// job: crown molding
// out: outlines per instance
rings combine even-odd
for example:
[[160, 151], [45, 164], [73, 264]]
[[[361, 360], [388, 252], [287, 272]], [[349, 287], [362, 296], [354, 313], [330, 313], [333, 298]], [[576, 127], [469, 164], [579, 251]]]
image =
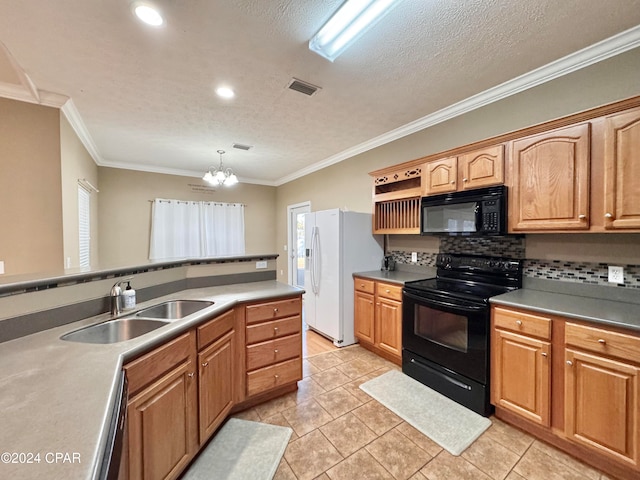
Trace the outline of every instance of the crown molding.
[[[98, 165], [102, 167], [122, 169], [154, 173], [192, 177], [202, 179], [203, 171], [199, 171], [161, 167], [150, 165], [119, 162], [115, 161], [104, 160]], [[277, 186], [274, 181], [268, 181], [246, 177], [242, 177], [238, 176], [239, 183], [255, 184], [274, 187]]]
[[640, 46], [640, 26], [636, 26], [618, 34], [496, 86], [393, 130], [329, 157], [323, 160], [277, 180], [275, 184], [279, 186], [360, 154], [461, 115], [571, 73], [620, 54]]
[[104, 162], [100, 153], [82, 119], [72, 99], [70, 97], [61, 108], [62, 112], [78, 137], [94, 161], [98, 166], [102, 165]]

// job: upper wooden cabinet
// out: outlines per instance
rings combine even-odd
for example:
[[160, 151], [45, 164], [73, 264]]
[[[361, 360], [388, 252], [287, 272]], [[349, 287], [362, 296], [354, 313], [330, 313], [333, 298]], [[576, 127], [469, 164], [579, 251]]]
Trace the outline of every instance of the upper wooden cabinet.
[[432, 195], [472, 189], [504, 183], [504, 145], [495, 146], [481, 149], [454, 157], [447, 158], [426, 163], [423, 170], [423, 196]]
[[640, 228], [640, 107], [617, 114], [606, 117], [605, 124], [605, 154], [604, 158], [605, 166], [604, 174], [605, 178], [605, 229], [635, 229]]
[[422, 166], [413, 166], [408, 168], [394, 170], [378, 174], [374, 178], [373, 200], [374, 204], [373, 221], [373, 233], [383, 234], [396, 233], [419, 233], [419, 208], [422, 189]]
[[509, 230], [514, 232], [556, 230], [584, 230], [589, 228], [590, 123], [584, 123], [520, 139], [511, 142], [511, 188], [509, 198]]

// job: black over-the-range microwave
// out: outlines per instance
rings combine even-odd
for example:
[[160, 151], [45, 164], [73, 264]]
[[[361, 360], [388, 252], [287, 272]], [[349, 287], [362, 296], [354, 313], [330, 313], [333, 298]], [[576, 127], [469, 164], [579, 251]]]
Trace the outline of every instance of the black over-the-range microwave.
[[427, 235], [438, 234], [479, 236], [484, 235], [505, 235], [507, 231], [507, 187], [502, 186], [484, 188], [426, 197], [421, 198], [421, 235]]

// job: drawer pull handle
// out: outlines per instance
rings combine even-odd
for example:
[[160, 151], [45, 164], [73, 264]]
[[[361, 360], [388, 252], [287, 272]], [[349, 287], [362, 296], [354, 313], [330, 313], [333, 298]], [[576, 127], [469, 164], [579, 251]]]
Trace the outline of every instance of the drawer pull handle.
[[599, 339], [598, 340], [599, 343], [604, 345], [606, 343], [605, 339], [601, 339], [603, 338]]
[[548, 356], [546, 352], [542, 352], [541, 354], [543, 357], [547, 357]]
[[572, 366], [573, 365], [572, 361], [568, 360], [567, 359], [566, 363], [568, 366]]
[[523, 325], [522, 324], [522, 321], [520, 320], [516, 320], [516, 324], [519, 326]]
[[203, 364], [202, 362], [202, 367], [207, 367], [209, 364], [209, 362], [204, 362]]

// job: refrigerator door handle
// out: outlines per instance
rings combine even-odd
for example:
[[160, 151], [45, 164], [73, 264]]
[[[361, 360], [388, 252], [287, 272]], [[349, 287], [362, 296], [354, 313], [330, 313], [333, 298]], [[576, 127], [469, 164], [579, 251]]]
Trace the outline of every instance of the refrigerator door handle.
[[311, 266], [312, 270], [312, 287], [313, 293], [318, 294], [319, 292], [320, 270], [320, 249], [319, 234], [319, 230], [317, 226], [313, 227], [312, 240], [312, 261]]

